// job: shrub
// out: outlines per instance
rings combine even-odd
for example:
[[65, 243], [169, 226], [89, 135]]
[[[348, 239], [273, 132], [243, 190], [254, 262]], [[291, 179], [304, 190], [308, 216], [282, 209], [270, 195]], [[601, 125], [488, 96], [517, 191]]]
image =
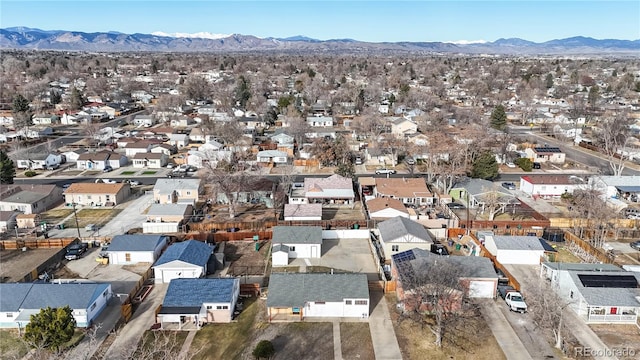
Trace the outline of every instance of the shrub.
[[533, 168], [533, 163], [530, 159], [526, 158], [519, 158], [514, 161], [514, 163], [517, 165], [524, 171], [527, 172], [531, 172]]
[[32, 170], [29, 170], [24, 173], [24, 175], [27, 177], [32, 177], [37, 175], [37, 173], [36, 172]]
[[253, 351], [252, 354], [256, 359], [259, 359], [264, 358], [269, 359], [275, 354], [275, 350], [271, 341], [265, 340], [261, 340], [256, 346]]

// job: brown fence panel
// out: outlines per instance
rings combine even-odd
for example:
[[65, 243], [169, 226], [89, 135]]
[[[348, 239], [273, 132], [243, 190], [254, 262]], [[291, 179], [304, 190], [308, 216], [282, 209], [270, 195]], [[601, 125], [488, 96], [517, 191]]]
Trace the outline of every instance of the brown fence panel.
[[571, 232], [566, 230], [564, 233], [564, 238], [567, 243], [574, 244], [579, 247], [587, 253], [603, 263], [614, 263], [614, 260], [603, 251], [595, 247], [591, 244], [583, 240]]
[[264, 230], [269, 229], [277, 225], [277, 221], [267, 221], [245, 222], [237, 221], [239, 222], [225, 222], [221, 223], [217, 222], [212, 222], [190, 223], [189, 225], [190, 231], [201, 232], [208, 232], [221, 230], [225, 230], [235, 228], [242, 230]]

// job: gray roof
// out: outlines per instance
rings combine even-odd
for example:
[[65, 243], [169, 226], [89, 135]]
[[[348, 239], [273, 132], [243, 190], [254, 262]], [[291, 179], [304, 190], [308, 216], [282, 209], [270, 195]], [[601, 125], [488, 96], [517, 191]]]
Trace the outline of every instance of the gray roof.
[[171, 203], [169, 204], [152, 204], [149, 208], [146, 215], [149, 216], [167, 216], [180, 215], [180, 216], [184, 215], [191, 206], [190, 204]]
[[369, 299], [369, 294], [368, 283], [366, 274], [332, 274], [310, 273], [272, 273], [269, 282], [269, 288], [267, 302], [267, 307], [303, 307], [305, 303], [318, 301], [335, 302], [341, 302], [345, 299]]
[[423, 225], [407, 218], [398, 216], [399, 217], [392, 218], [379, 223], [378, 227], [382, 240], [387, 243], [392, 242], [407, 235], [411, 235], [426, 242], [433, 242], [433, 239]]
[[[435, 254], [423, 249], [415, 248], [410, 250], [392, 255], [392, 260], [395, 264], [401, 279], [407, 276], [414, 276], [406, 272], [423, 271], [428, 271], [429, 266], [436, 266], [437, 262], [448, 263], [456, 267], [456, 275], [460, 278], [491, 279], [497, 279], [498, 277], [491, 260], [485, 257], [471, 256], [443, 256]], [[411, 266], [401, 266], [404, 262], [409, 262]]]
[[189, 240], [182, 242], [173, 244], [167, 248], [167, 249], [156, 262], [153, 267], [159, 266], [176, 260], [195, 265], [205, 267], [212, 253], [213, 248], [207, 244], [196, 240]]
[[288, 253], [290, 249], [289, 246], [282, 244], [273, 244], [272, 249], [272, 253], [280, 252], [280, 251]]
[[29, 291], [34, 284], [30, 283], [0, 283], [0, 312], [16, 312], [20, 309], [23, 302]]
[[543, 265], [551, 269], [556, 270], [585, 271], [625, 271], [625, 270], [615, 265], [611, 264], [602, 264], [580, 263], [573, 263], [551, 262], [543, 262]]
[[467, 180], [456, 183], [453, 187], [453, 189], [464, 188], [471, 196], [477, 196], [484, 193], [491, 192], [498, 192], [508, 196], [514, 197], [511, 193], [505, 189], [497, 185], [490, 181], [482, 179], [465, 179]]
[[170, 179], [157, 179], [154, 187], [154, 191], [158, 190], [161, 193], [172, 193], [176, 190], [197, 190], [200, 185], [200, 179], [189, 179], [174, 178]]
[[111, 242], [108, 248], [108, 252], [123, 251], [154, 251], [158, 246], [160, 244], [167, 241], [167, 237], [160, 235], [140, 235], [137, 234], [133, 235], [118, 235], [112, 238]]
[[542, 241], [539, 237], [535, 236], [497, 236], [492, 236], [498, 250], [545, 250], [545, 248], [541, 242]]
[[[637, 297], [640, 297], [640, 289], [636, 288], [587, 287], [583, 286], [582, 282], [578, 276], [582, 274], [597, 275], [592, 272], [576, 271], [569, 271], [569, 274], [579, 291], [589, 306], [623, 306], [640, 307], [640, 302]], [[620, 271], [603, 271], [596, 274], [606, 276], [609, 275], [621, 275]], [[640, 273], [629, 272], [625, 272], [625, 274], [633, 275], [640, 282]]]
[[231, 303], [235, 294], [234, 289], [239, 287], [239, 279], [235, 278], [215, 278], [213, 279], [174, 279], [170, 282], [164, 299], [162, 305], [163, 308], [168, 307], [199, 307], [204, 303]]
[[60, 284], [42, 283], [34, 283], [25, 285], [30, 287], [25, 295], [24, 288], [14, 287], [18, 284], [0, 284], [0, 292], [4, 302], [6, 297], [12, 297], [14, 300], [8, 300], [8, 305], [14, 305], [22, 299], [19, 309], [39, 309], [47, 307], [57, 308], [69, 305], [72, 309], [86, 309], [106, 290], [110, 287], [110, 284], [104, 283], [64, 283]]
[[19, 204], [32, 204], [37, 202], [42, 199], [49, 197], [49, 194], [37, 193], [39, 192], [26, 191], [22, 191], [18, 192], [1, 199], [1, 201]]
[[322, 227], [318, 226], [276, 226], [273, 228], [272, 243], [297, 244], [322, 244]]
[[299, 217], [307, 217], [311, 216], [320, 217], [322, 216], [322, 204], [284, 204], [284, 217], [290, 217], [294, 216]]
[[613, 187], [622, 186], [640, 186], [640, 176], [597, 176], [596, 178], [600, 179], [603, 182], [608, 186], [615, 186]]
[[262, 150], [264, 151], [259, 151], [256, 156], [259, 158], [264, 157], [288, 157], [287, 153], [277, 150]]

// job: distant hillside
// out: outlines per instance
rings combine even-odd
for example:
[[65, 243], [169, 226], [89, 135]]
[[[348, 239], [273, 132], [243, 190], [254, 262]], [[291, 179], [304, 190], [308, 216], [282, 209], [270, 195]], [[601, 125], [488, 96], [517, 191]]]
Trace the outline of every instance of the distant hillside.
[[604, 55], [617, 54], [640, 55], [640, 39], [635, 41], [608, 39], [601, 40], [585, 37], [575, 37], [538, 43], [516, 38], [502, 39], [492, 42], [465, 44], [458, 44], [439, 42], [388, 42], [376, 43], [345, 39], [319, 40], [300, 35], [284, 38], [260, 38], [250, 35], [219, 35], [206, 33], [190, 34], [125, 34], [113, 31], [109, 32], [89, 33], [58, 30], [45, 30], [23, 27], [0, 29], [0, 49], [28, 49], [80, 51], [115, 52], [148, 51], [169, 52], [232, 52], [265, 51], [312, 53], [432, 53], [493, 54], [564, 55], [577, 54]]

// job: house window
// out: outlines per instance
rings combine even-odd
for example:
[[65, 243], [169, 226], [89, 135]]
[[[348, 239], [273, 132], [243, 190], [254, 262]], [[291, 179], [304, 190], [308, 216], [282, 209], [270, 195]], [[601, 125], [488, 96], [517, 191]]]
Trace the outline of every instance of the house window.
[[207, 305], [206, 308], [207, 310], [211, 310], [213, 307], [211, 305]]
[[93, 303], [90, 308], [91, 312], [92, 311], [96, 308], [96, 303]]
[[299, 307], [296, 307], [292, 308], [292, 314], [300, 314], [300, 309]]
[[191, 195], [191, 192], [190, 191], [186, 191], [186, 195]]
[[345, 305], [352, 305], [352, 300], [345, 300]]
[[396, 252], [399, 251], [399, 245], [392, 245], [392, 251]]
[[13, 313], [6, 313], [6, 317], [9, 318], [13, 318]]
[[87, 195], [87, 200], [91, 200], [92, 198], [92, 196], [91, 195]]
[[290, 246], [290, 251], [295, 251], [295, 246]]
[[355, 300], [355, 305], [368, 305], [368, 300]]
[[102, 293], [103, 297], [106, 297], [108, 293], [108, 292], [106, 289], [104, 293], [103, 291], [103, 295]]
[[225, 309], [224, 310], [228, 309], [228, 305], [220, 305], [216, 306], [216, 308], [217, 310], [221, 310]]
[[108, 201], [106, 202], [110, 201], [110, 195], [106, 194], [108, 195], [105, 195], [105, 201]]
[[131, 254], [129, 253], [125, 253], [125, 261], [130, 262], [131, 260]]
[[323, 302], [315, 302], [316, 305], [323, 305], [326, 303], [322, 301]]

